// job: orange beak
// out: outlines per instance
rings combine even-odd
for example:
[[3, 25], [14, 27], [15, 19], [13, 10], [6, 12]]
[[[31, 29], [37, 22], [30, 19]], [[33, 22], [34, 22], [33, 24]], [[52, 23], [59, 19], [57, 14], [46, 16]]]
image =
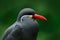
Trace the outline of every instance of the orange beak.
[[44, 16], [36, 14], [34, 14], [33, 18], [44, 20], [46, 21], [47, 20]]

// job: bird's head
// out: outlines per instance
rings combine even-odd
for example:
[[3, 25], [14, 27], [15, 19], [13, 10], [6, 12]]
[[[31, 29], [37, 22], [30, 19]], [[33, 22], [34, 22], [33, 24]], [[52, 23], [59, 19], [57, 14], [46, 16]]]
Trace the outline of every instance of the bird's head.
[[17, 20], [18, 21], [22, 21], [20, 22], [25, 21], [26, 21], [38, 19], [43, 20], [47, 20], [44, 16], [36, 14], [36, 13], [33, 9], [29, 8], [24, 8], [26, 9], [22, 9], [19, 13]]

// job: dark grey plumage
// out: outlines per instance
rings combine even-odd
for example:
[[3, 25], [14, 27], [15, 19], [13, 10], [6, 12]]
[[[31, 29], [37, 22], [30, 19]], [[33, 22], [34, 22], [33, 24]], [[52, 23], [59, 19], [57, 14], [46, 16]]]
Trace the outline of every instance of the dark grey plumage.
[[[26, 8], [22, 10], [19, 14], [16, 22], [12, 25], [5, 31], [3, 35], [2, 40], [36, 40], [38, 31], [38, 24], [35, 19], [33, 19], [27, 18], [27, 16], [32, 15], [34, 15], [35, 11], [34, 10], [29, 8]], [[25, 15], [28, 15], [24, 18], [24, 17], [22, 18], [25, 19], [21, 22], [21, 17]]]

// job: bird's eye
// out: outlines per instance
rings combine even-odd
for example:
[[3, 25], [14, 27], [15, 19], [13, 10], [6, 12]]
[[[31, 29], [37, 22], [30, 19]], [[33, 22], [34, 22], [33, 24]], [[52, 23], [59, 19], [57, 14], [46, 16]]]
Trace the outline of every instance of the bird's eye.
[[22, 21], [24, 21], [23, 18]]

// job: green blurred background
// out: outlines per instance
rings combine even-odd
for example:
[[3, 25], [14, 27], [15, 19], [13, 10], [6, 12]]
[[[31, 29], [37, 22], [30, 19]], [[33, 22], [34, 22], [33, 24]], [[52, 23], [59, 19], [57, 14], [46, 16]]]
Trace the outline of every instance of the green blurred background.
[[58, 0], [0, 0], [0, 40], [1, 40], [2, 35], [5, 30], [12, 24], [16, 21], [19, 11], [24, 8], [31, 8], [35, 10], [36, 12], [37, 13], [38, 13], [45, 16], [48, 20], [46, 21], [37, 20], [39, 23], [39, 31], [38, 35], [37, 40], [60, 40], [60, 1]]

